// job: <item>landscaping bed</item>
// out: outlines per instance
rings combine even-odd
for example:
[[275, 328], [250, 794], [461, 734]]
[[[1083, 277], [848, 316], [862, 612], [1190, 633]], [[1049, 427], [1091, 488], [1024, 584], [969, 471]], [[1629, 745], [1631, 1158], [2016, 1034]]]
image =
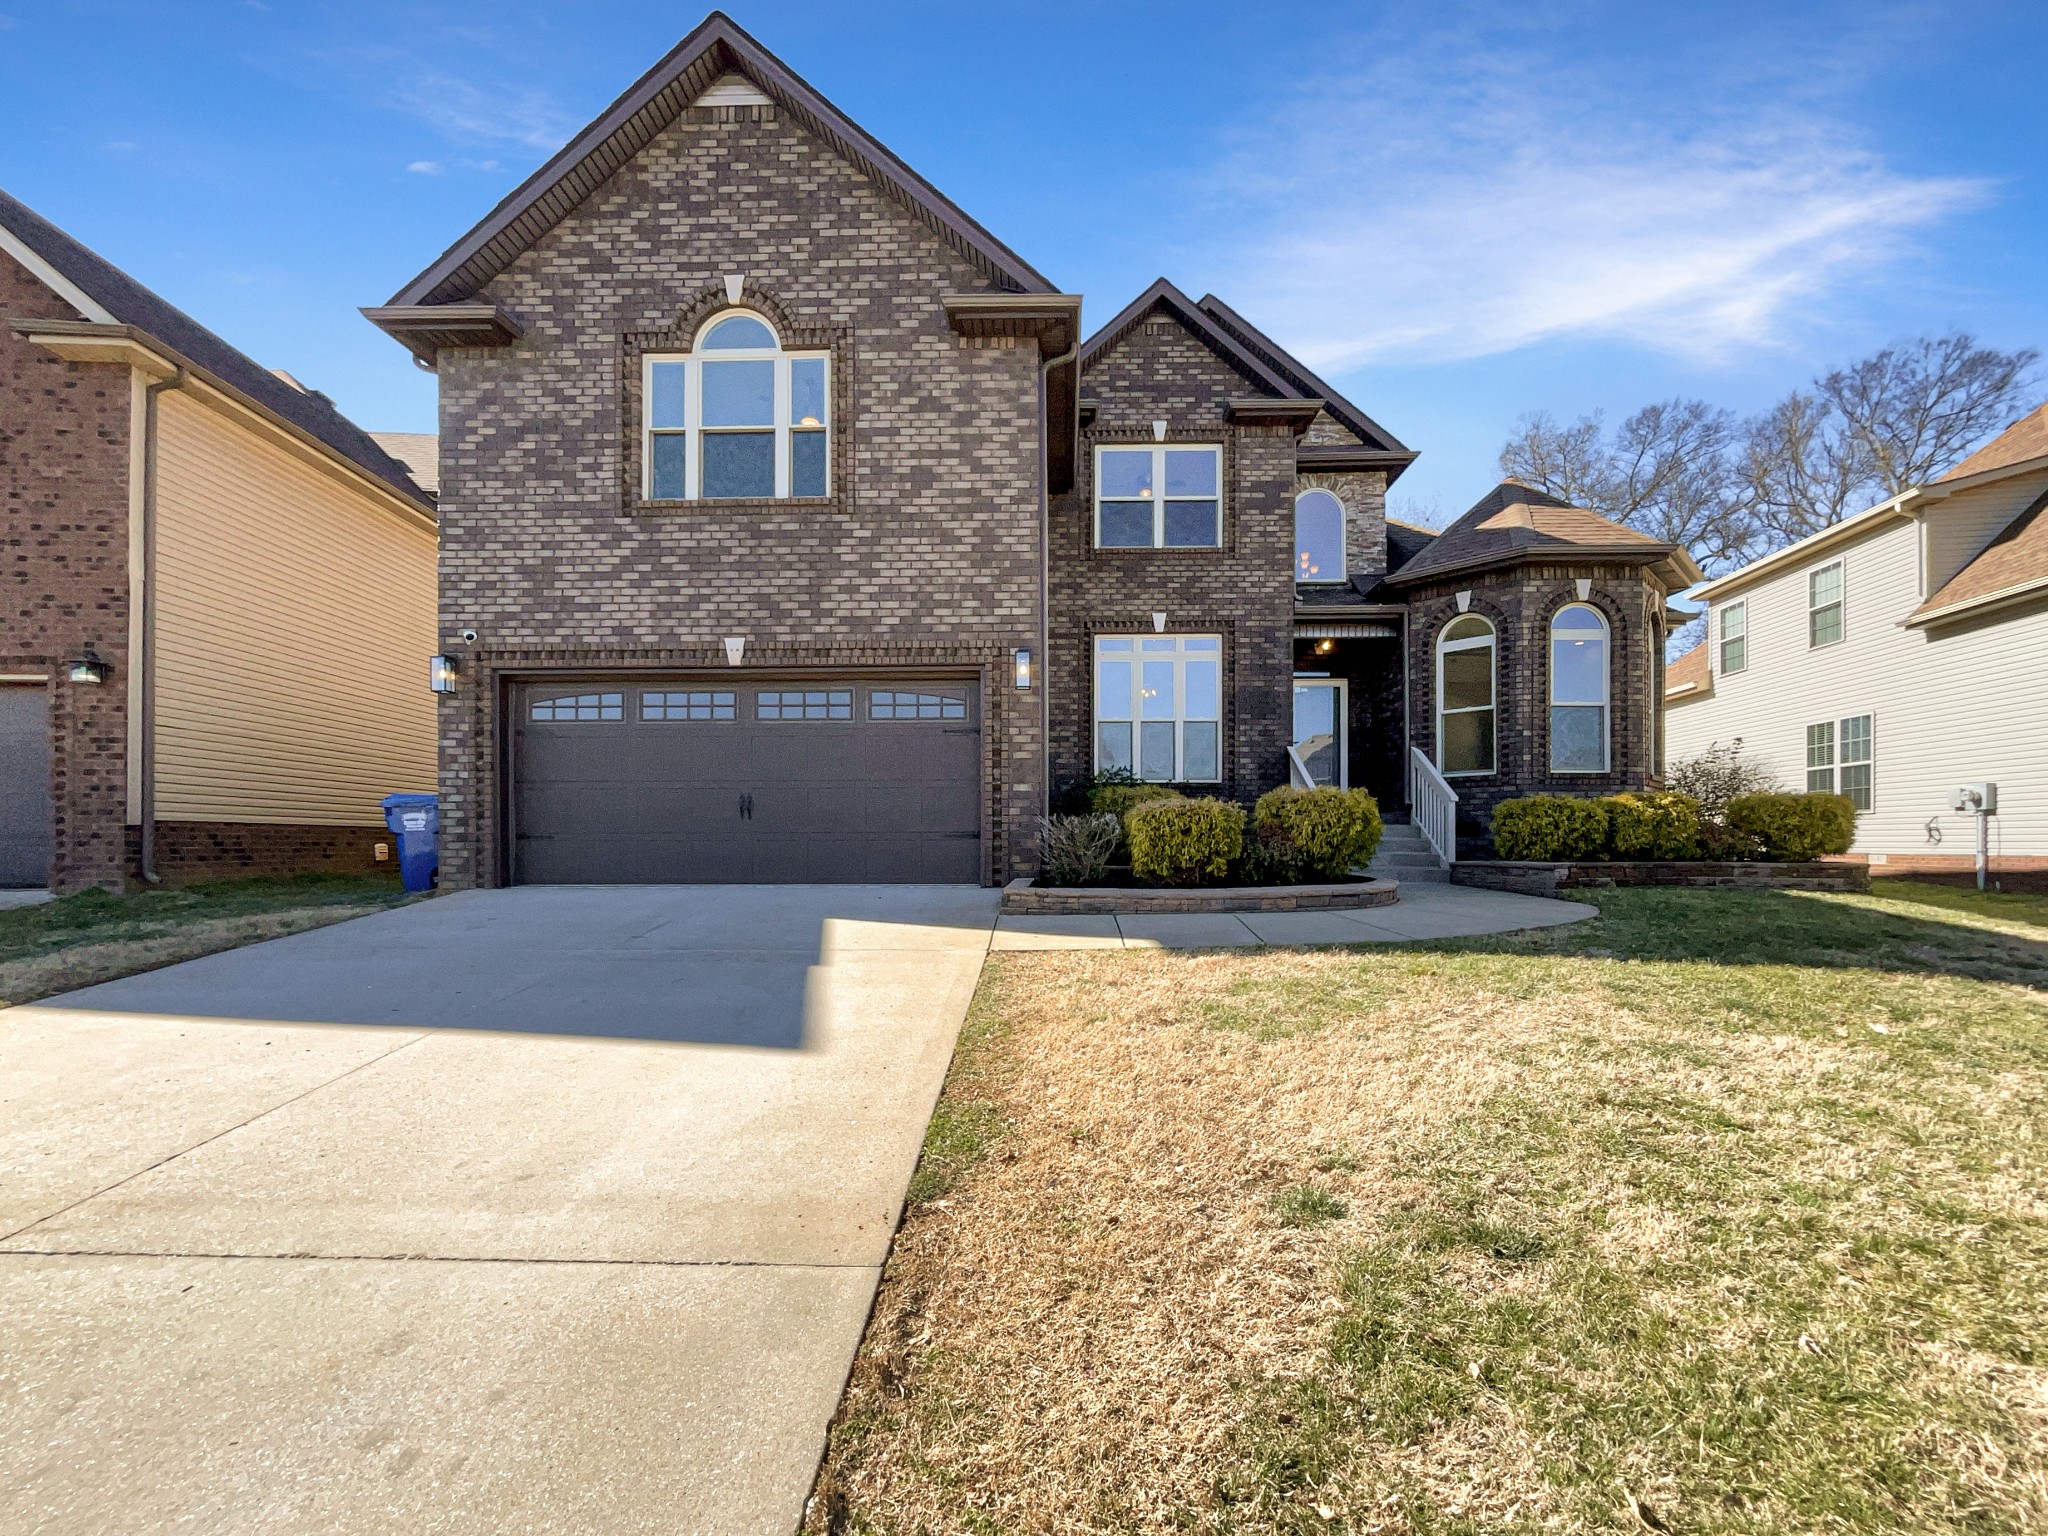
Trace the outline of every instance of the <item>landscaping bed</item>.
[[1563, 890], [1639, 886], [1771, 888], [1849, 892], [1869, 890], [1870, 870], [1862, 863], [1827, 861], [1796, 862], [1661, 860], [1564, 861], [1471, 860], [1452, 865], [1449, 879], [1458, 884], [1530, 895], [1553, 896]]
[[1356, 909], [1390, 905], [1398, 899], [1398, 882], [1378, 879], [1359, 879], [1329, 883], [1274, 886], [1163, 888], [1141, 886], [1055, 887], [1022, 877], [1009, 883], [1003, 891], [1000, 910], [1004, 915], [1282, 912], [1302, 910]]
[[407, 899], [396, 874], [268, 877], [142, 890], [120, 895], [94, 890], [38, 905], [0, 910], [0, 1007], [26, 1002], [270, 938], [298, 932], [394, 906]]
[[2048, 1527], [2048, 1113], [2048, 901], [1883, 883], [1883, 894], [1633, 888], [1603, 892], [1597, 920], [1528, 934], [1366, 950], [1008, 954], [991, 957], [938, 1109], [805, 1523], [812, 1536], [902, 1533], [2014, 1532]]

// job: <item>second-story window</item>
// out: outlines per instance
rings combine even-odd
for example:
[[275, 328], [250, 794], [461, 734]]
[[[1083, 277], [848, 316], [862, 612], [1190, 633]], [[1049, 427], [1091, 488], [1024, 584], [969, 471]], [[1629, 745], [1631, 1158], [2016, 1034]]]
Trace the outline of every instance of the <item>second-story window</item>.
[[1345, 568], [1345, 509], [1338, 497], [1327, 489], [1313, 488], [1300, 493], [1295, 502], [1295, 539], [1296, 555], [1295, 580], [1299, 583], [1342, 583], [1348, 578]]
[[1745, 670], [1747, 662], [1746, 600], [1728, 604], [1719, 610], [1720, 642], [1720, 670], [1724, 675], [1738, 673]]
[[1843, 637], [1844, 568], [1842, 562], [1836, 561], [1811, 572], [1809, 579], [1809, 646], [1819, 647], [1840, 641]]
[[823, 353], [785, 353], [768, 322], [747, 312], [727, 312], [708, 322], [688, 355], [648, 354], [643, 363], [644, 418], [643, 494], [649, 500], [758, 499], [826, 496], [829, 484], [829, 358]]
[[1215, 548], [1221, 545], [1221, 448], [1213, 446], [1099, 446], [1096, 456], [1096, 545], [1102, 548]]

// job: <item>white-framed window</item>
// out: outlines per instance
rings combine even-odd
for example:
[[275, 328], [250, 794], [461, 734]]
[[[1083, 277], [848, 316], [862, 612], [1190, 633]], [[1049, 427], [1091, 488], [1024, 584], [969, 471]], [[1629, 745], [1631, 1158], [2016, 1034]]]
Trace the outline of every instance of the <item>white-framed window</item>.
[[1718, 610], [1719, 638], [1719, 669], [1722, 674], [1739, 673], [1747, 668], [1746, 604], [1745, 600], [1729, 603]]
[[1447, 776], [1493, 773], [1496, 765], [1495, 694], [1496, 675], [1495, 632], [1489, 621], [1478, 615], [1465, 613], [1446, 626], [1437, 644], [1438, 769]]
[[1121, 769], [1149, 782], [1220, 782], [1221, 638], [1215, 635], [1103, 635], [1095, 641], [1095, 765], [1098, 772]]
[[1297, 495], [1295, 506], [1295, 580], [1299, 583], [1341, 583], [1348, 579], [1345, 556], [1345, 509], [1340, 499], [1328, 489], [1312, 488]]
[[751, 312], [726, 311], [706, 322], [688, 355], [649, 353], [643, 357], [643, 497], [648, 500], [757, 499], [826, 496], [829, 488], [830, 357], [824, 352], [784, 352], [770, 323]]
[[1872, 809], [1874, 786], [1874, 719], [1869, 713], [1811, 724], [1806, 729], [1807, 792], [1839, 793], [1849, 798], [1860, 812]]
[[1551, 625], [1549, 756], [1552, 773], [1598, 773], [1607, 771], [1609, 760], [1608, 700], [1609, 676], [1609, 628], [1602, 614], [1585, 604], [1570, 604], [1556, 612]]
[[1096, 543], [1099, 548], [1213, 548], [1221, 546], [1221, 447], [1175, 444], [1171, 445], [1106, 445], [1096, 448], [1095, 503]]
[[1815, 570], [1809, 574], [1809, 643], [1812, 648], [1839, 642], [1844, 635], [1844, 571], [1842, 562], [1838, 560]]

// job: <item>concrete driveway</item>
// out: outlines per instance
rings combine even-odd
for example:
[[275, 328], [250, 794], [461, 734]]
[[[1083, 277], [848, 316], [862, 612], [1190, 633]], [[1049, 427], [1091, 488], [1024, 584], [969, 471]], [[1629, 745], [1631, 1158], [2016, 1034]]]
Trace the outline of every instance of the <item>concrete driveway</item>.
[[0, 1012], [0, 1529], [13, 1532], [789, 1532], [796, 1522], [995, 917], [996, 893], [969, 888], [552, 888], [461, 894]]

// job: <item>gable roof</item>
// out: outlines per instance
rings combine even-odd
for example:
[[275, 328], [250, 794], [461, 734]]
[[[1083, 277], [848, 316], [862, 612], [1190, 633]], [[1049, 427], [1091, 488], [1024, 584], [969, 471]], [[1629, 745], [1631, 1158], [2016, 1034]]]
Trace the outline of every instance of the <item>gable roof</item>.
[[1163, 308], [1266, 395], [1276, 399], [1302, 401], [1319, 398], [1282, 375], [1204, 311], [1179, 288], [1162, 275], [1083, 344], [1080, 361], [1084, 370], [1144, 320], [1154, 309]]
[[394, 307], [454, 303], [471, 298], [524, 251], [530, 248], [712, 87], [732, 75], [754, 86], [924, 222], [939, 238], [988, 274], [998, 287], [1021, 293], [1054, 293], [1050, 282], [833, 105], [722, 12], [714, 11], [680, 43], [423, 272], [406, 284], [389, 302]]
[[2048, 456], [2048, 404], [2043, 404], [2009, 426], [1994, 439], [1938, 478], [1935, 483], [1967, 478], [1973, 475]]
[[1702, 640], [1690, 650], [1669, 663], [1666, 668], [1664, 695], [1667, 702], [1689, 701], [1712, 693], [1713, 684], [1706, 641]]
[[1508, 480], [1491, 491], [1388, 579], [1390, 584], [1403, 585], [1542, 558], [1596, 558], [1657, 566], [1667, 585], [1675, 590], [1702, 579], [1698, 567], [1685, 551], [1527, 485]]
[[1919, 625], [2035, 596], [2048, 595], [2048, 492], [2043, 493], [1944, 585], [1907, 616], [1906, 624]]
[[1364, 446], [1386, 452], [1406, 454], [1410, 462], [1416, 455], [1379, 424], [1330, 387], [1264, 333], [1258, 330], [1216, 296], [1208, 293], [1197, 306], [1306, 395], [1322, 398], [1326, 412], [1355, 434]]
[[401, 464], [342, 414], [324, 394], [303, 389], [271, 372], [4, 191], [0, 191], [0, 230], [46, 267], [63, 297], [77, 308], [83, 298], [87, 323], [133, 328], [219, 380], [222, 384], [317, 440], [325, 447], [412, 500], [430, 506], [431, 500]]

